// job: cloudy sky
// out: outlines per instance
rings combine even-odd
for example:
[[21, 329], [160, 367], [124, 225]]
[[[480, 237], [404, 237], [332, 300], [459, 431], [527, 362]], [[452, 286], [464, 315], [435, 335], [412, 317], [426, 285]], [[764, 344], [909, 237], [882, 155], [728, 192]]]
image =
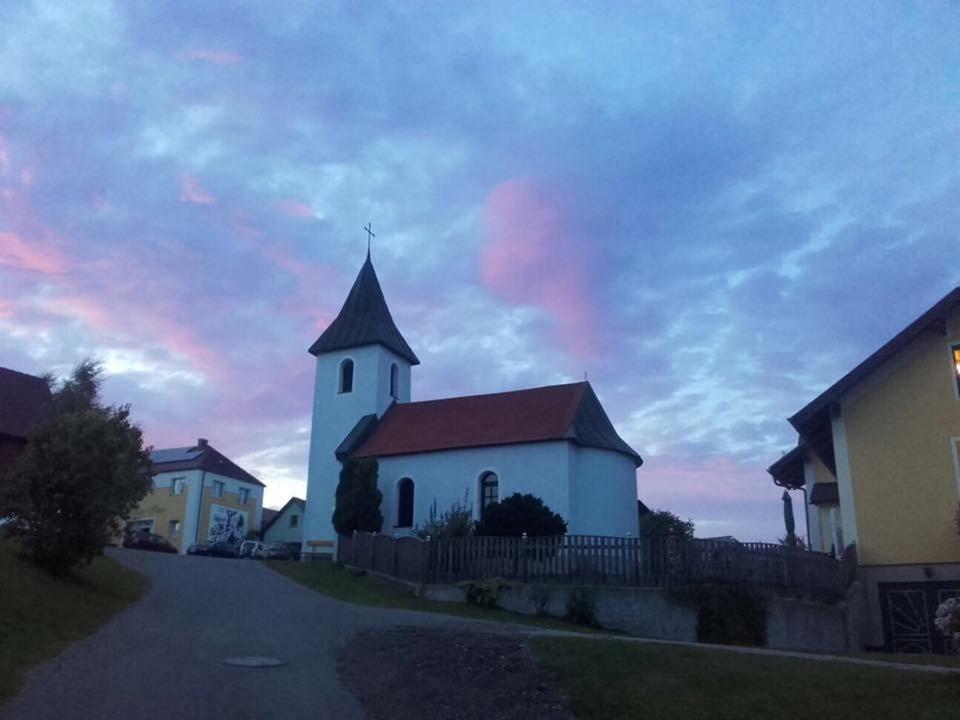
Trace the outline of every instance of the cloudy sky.
[[202, 435], [268, 483], [268, 506], [304, 493], [313, 360], [305, 350], [336, 314], [364, 258], [366, 221], [375, 223], [374, 261], [395, 319], [423, 363], [414, 372], [414, 400], [580, 380], [586, 372], [621, 433], [646, 458], [637, 480], [644, 501], [696, 519], [699, 534], [770, 540], [783, 530], [778, 494], [764, 469], [795, 442], [788, 417], [960, 281], [957, 232], [960, 214], [960, 7], [953, 3], [591, 2], [470, 3], [50, 1], [4, 0], [0, 13], [0, 365], [28, 372], [64, 372], [86, 355], [105, 361], [109, 401], [130, 402], [154, 447], [187, 445]]

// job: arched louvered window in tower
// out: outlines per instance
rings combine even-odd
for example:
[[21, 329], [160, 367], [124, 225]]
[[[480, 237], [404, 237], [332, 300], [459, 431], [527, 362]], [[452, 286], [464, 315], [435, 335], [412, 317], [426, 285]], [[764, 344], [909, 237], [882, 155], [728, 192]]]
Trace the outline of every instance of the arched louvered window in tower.
[[391, 363], [390, 370], [390, 396], [395, 400], [399, 400], [399, 369], [397, 363]]
[[354, 362], [350, 359], [344, 359], [340, 365], [340, 369], [338, 393], [351, 393], [353, 389], [354, 371]]

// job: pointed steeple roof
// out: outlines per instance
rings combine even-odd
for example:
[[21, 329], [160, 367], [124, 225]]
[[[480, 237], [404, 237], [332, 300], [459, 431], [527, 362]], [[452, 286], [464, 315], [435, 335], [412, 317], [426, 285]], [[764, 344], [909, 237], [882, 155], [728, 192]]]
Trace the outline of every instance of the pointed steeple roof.
[[308, 350], [315, 356], [322, 353], [367, 345], [380, 344], [407, 360], [413, 365], [419, 365], [419, 360], [402, 336], [392, 318], [368, 252], [366, 259], [339, 314]]

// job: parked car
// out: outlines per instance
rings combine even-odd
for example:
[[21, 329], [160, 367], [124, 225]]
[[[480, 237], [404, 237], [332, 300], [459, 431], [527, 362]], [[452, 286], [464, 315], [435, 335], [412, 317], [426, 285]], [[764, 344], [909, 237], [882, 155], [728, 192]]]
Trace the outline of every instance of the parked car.
[[300, 544], [293, 542], [272, 542], [265, 548], [264, 555], [267, 559], [282, 560], [292, 560], [299, 561], [300, 557]]
[[187, 554], [190, 555], [206, 556], [210, 554], [209, 551], [208, 545], [203, 543], [197, 543], [189, 546], [187, 550]]
[[218, 541], [207, 545], [208, 555], [213, 557], [234, 558], [239, 558], [239, 547], [232, 543], [225, 541]]
[[152, 533], [141, 532], [129, 535], [123, 542], [123, 546], [127, 548], [159, 552], [172, 553], [176, 554], [178, 551], [165, 537]]
[[264, 542], [248, 540], [242, 543], [240, 547], [240, 557], [252, 559], [262, 559], [264, 556]]

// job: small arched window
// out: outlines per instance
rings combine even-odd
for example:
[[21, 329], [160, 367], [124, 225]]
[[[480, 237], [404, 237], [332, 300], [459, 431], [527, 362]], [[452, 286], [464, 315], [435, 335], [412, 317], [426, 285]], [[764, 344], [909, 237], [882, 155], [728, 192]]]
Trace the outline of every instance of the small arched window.
[[409, 478], [402, 478], [398, 485], [398, 498], [397, 527], [410, 527], [413, 525], [414, 503], [414, 482]]
[[390, 372], [390, 395], [394, 400], [398, 399], [399, 387], [399, 369], [396, 363], [391, 363]]
[[351, 393], [353, 389], [354, 363], [352, 359], [344, 359], [340, 365], [339, 393]]
[[498, 502], [499, 496], [499, 479], [495, 472], [485, 472], [480, 479], [481, 519], [488, 505]]

